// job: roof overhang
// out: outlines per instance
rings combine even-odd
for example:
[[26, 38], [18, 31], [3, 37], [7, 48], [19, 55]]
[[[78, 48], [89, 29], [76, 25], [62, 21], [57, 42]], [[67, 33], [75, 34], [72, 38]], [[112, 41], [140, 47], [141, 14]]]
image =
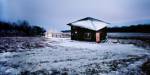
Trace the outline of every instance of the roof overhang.
[[80, 28], [84, 28], [96, 31], [100, 30], [108, 26], [109, 25], [111, 24], [100, 20], [88, 17], [71, 23], [69, 23], [66, 25], [80, 27]]

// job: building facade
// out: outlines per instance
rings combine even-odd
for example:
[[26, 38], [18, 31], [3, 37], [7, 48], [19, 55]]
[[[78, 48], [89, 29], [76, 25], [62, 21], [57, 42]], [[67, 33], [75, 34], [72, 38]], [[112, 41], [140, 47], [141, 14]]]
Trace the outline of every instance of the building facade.
[[68, 24], [70, 27], [71, 25], [71, 39], [73, 40], [88, 41], [94, 41], [98, 43], [99, 43], [104, 40], [106, 39], [107, 33], [107, 25], [108, 25], [110, 24], [103, 21], [89, 17], [82, 19]]

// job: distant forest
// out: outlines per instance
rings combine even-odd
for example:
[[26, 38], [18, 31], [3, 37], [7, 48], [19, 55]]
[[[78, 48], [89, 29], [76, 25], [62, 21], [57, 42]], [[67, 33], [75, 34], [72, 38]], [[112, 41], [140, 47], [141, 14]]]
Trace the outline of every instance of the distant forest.
[[[133, 25], [120, 27], [108, 27], [107, 30], [109, 32], [126, 32], [133, 33], [131, 32], [136, 33], [150, 33], [150, 24], [140, 24], [136, 25]], [[69, 30], [64, 30], [61, 32], [72, 32]]]
[[126, 26], [120, 27], [116, 27], [108, 28], [108, 32], [128, 32], [141, 33], [150, 33], [150, 24], [140, 24], [136, 25]]
[[43, 36], [46, 31], [44, 28], [37, 26], [30, 25], [27, 21], [20, 21], [19, 23], [15, 23], [5, 22], [0, 21], [0, 37], [9, 37], [13, 36], [11, 37], [16, 36], [22, 36], [26, 37], [27, 36], [32, 36], [30, 37], [35, 36]]

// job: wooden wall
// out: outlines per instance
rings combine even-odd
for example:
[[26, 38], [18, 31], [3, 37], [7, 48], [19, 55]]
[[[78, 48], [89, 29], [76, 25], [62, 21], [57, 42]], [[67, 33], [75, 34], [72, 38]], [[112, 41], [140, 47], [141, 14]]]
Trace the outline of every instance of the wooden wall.
[[[100, 42], [105, 39], [106, 39], [107, 33], [107, 28], [104, 28], [98, 31], [95, 31], [83, 28], [74, 26], [71, 26], [71, 39], [74, 40], [87, 41], [96, 41], [96, 33], [100, 33], [100, 37], [99, 35], [100, 39]], [[90, 33], [90, 38], [87, 38], [86, 35], [88, 33]]]
[[107, 33], [107, 27], [106, 27], [96, 32], [100, 33], [100, 39], [101, 41], [106, 39]]
[[[96, 41], [95, 36], [96, 38], [96, 33], [95, 35], [96, 32], [95, 31], [83, 28], [72, 26], [71, 27], [71, 39], [74, 40], [78, 40], [83, 41], [81, 40], [85, 41], [83, 40], [90, 41]], [[86, 33], [90, 33], [91, 39], [86, 39], [85, 36]]]

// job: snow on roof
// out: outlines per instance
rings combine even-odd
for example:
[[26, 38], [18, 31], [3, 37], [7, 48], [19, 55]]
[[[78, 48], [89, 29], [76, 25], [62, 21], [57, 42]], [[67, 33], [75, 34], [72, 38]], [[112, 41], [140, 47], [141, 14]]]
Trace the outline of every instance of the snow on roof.
[[107, 26], [108, 24], [109, 26], [109, 23], [96, 19], [90, 17], [86, 17], [86, 18], [80, 20], [67, 24], [68, 25], [72, 26], [76, 26], [89, 29], [92, 30], [97, 31]]

